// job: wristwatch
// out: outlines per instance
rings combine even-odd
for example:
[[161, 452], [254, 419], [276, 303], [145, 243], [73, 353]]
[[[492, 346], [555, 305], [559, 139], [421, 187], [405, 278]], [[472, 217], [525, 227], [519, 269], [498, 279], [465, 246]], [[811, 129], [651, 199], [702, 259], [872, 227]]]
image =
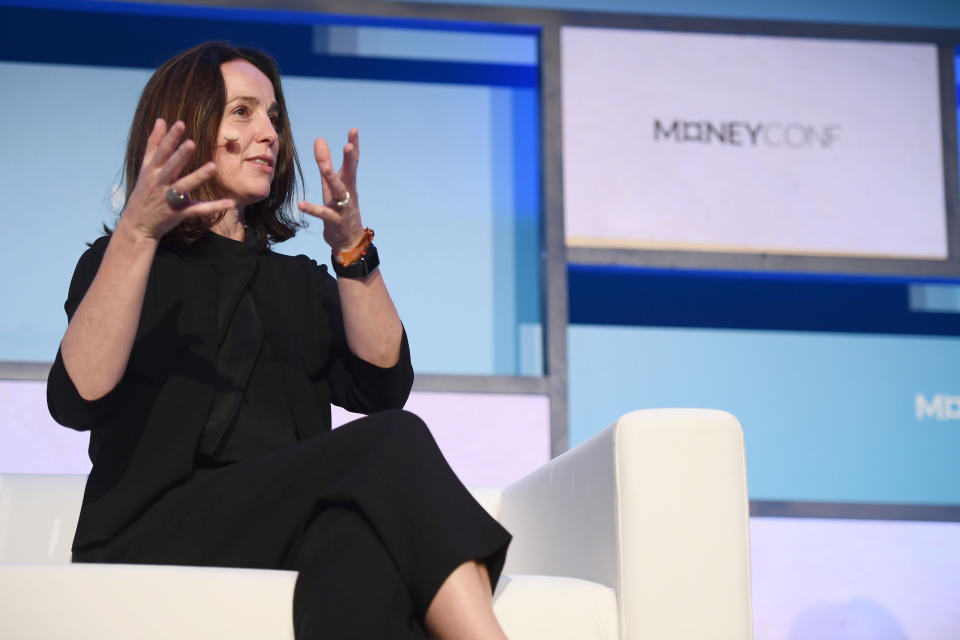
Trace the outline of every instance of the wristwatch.
[[371, 243], [361, 255], [358, 259], [345, 266], [339, 263], [333, 255], [331, 260], [334, 271], [338, 277], [357, 278], [364, 278], [378, 268], [379, 264], [379, 257], [376, 247]]

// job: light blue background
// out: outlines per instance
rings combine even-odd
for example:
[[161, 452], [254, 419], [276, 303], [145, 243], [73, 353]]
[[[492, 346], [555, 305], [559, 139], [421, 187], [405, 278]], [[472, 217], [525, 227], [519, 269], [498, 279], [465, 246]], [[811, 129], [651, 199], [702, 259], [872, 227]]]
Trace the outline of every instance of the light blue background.
[[710, 407], [729, 411], [738, 417], [744, 429], [750, 498], [764, 500], [960, 504], [960, 420], [916, 419], [915, 393], [923, 393], [928, 402], [937, 394], [960, 396], [960, 339], [941, 337], [597, 326], [577, 325], [568, 329], [570, 444], [576, 445], [629, 410], [657, 407]]
[[[383, 270], [410, 337], [415, 368], [422, 373], [532, 375], [543, 373], [539, 305], [526, 302], [539, 300], [538, 175], [529, 176], [538, 154], [536, 134], [526, 136], [526, 148], [519, 148], [514, 131], [537, 130], [537, 90], [479, 86], [288, 77], [284, 83], [295, 139], [305, 170], [307, 198], [320, 199], [319, 175], [312, 154], [314, 136], [324, 136], [339, 150], [351, 126], [360, 128], [362, 153], [358, 187], [365, 223], [376, 230]], [[0, 218], [9, 234], [0, 264], [7, 277], [0, 279], [0, 298], [10, 303], [0, 318], [0, 360], [51, 361], [66, 324], [62, 306], [72, 270], [85, 245], [99, 235], [102, 222], [112, 223], [110, 188], [118, 183], [126, 135], [139, 93], [149, 76], [148, 71], [76, 66], [0, 63], [0, 83], [18, 90], [0, 103], [0, 121], [7, 123], [0, 168], [5, 196]], [[322, 225], [317, 220], [294, 239], [275, 247], [279, 252], [305, 254], [328, 263], [329, 250], [321, 238]]]

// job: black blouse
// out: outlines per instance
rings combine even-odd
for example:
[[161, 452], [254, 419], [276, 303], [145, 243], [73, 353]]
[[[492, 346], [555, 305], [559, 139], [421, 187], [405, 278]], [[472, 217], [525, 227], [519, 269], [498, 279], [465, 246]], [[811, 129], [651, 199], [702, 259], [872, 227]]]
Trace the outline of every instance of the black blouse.
[[282, 374], [277, 356], [260, 320], [264, 311], [258, 308], [257, 300], [263, 300], [262, 280], [258, 278], [258, 251], [256, 231], [247, 227], [244, 241], [237, 241], [212, 233], [201, 242], [196, 255], [214, 266], [218, 274], [217, 317], [218, 348], [216, 386], [207, 421], [198, 446], [197, 463], [198, 467], [213, 467], [247, 459], [297, 442], [297, 431], [281, 384]]
[[[403, 407], [414, 379], [405, 332], [402, 337], [400, 359], [394, 367], [380, 368], [354, 355], [347, 344], [336, 282], [323, 266], [304, 256], [286, 256], [209, 234], [183, 251], [160, 247], [151, 268], [136, 337], [125, 374], [115, 388], [99, 400], [87, 401], [78, 394], [58, 352], [48, 377], [47, 398], [51, 415], [62, 425], [91, 432], [89, 451], [93, 466], [86, 488], [74, 548], [110, 538], [163, 492], [191, 477], [200, 462], [218, 465], [330, 430], [330, 403], [360, 414]], [[250, 349], [221, 348], [246, 292], [263, 331], [245, 386], [236, 384], [234, 366], [219, 359], [222, 354], [249, 357]], [[98, 271], [110, 238], [102, 236], [79, 259], [64, 307], [70, 319]], [[220, 439], [208, 434], [211, 407], [223, 391], [241, 392], [236, 410], [228, 403]]]

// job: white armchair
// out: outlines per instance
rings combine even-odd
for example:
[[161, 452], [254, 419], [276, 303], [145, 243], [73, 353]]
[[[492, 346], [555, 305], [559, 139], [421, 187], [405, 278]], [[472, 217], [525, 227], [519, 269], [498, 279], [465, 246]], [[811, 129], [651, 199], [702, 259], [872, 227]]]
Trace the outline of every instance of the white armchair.
[[[752, 638], [747, 494], [742, 435], [737, 419], [724, 412], [704, 410], [648, 410], [629, 413], [596, 436], [503, 490], [475, 489], [476, 498], [515, 535], [494, 601], [495, 612], [511, 640], [703, 640], [748, 640]], [[0, 474], [0, 639], [88, 639], [292, 639], [292, 596], [296, 573], [284, 571], [129, 565], [70, 564], [70, 548], [86, 477]]]

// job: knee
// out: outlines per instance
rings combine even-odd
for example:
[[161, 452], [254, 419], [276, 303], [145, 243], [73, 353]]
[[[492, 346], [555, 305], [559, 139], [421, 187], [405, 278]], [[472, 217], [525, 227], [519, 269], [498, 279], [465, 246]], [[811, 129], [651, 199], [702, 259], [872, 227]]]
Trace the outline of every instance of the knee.
[[394, 426], [396, 428], [418, 431], [419, 430], [425, 431], [429, 433], [426, 423], [420, 417], [414, 413], [403, 409], [397, 409], [386, 412]]
[[435, 444], [433, 436], [425, 422], [414, 413], [402, 409], [388, 411], [384, 417], [387, 423], [386, 428], [391, 436], [406, 442]]
[[353, 423], [349, 428], [369, 447], [368, 452], [388, 460], [405, 460], [408, 466], [410, 460], [432, 458], [441, 453], [438, 446], [425, 422], [414, 413], [404, 410], [389, 410], [372, 414]]

